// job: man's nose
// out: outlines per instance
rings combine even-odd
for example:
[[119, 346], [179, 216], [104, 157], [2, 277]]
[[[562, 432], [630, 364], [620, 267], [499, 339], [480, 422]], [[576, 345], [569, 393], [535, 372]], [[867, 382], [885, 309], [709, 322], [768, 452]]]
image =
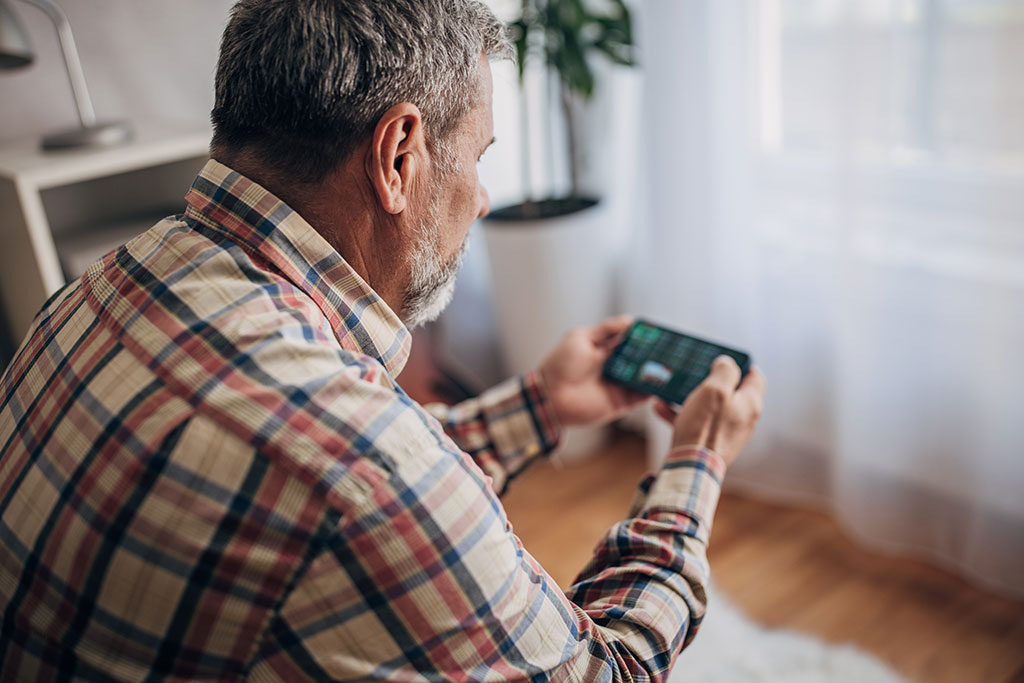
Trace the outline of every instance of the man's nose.
[[485, 217], [490, 211], [490, 201], [489, 196], [485, 188], [481, 184], [478, 188], [478, 211], [477, 218], [479, 219]]

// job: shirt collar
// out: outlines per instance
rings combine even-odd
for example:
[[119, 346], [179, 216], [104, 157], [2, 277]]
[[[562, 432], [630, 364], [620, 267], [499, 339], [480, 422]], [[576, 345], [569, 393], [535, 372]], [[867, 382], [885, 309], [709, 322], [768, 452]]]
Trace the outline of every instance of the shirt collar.
[[257, 252], [311, 298], [323, 312], [342, 346], [378, 359], [393, 377], [397, 377], [407, 361], [411, 346], [411, 335], [398, 316], [315, 229], [285, 203], [259, 185], [211, 158], [200, 172], [186, 196], [186, 215], [228, 235], [233, 239]]

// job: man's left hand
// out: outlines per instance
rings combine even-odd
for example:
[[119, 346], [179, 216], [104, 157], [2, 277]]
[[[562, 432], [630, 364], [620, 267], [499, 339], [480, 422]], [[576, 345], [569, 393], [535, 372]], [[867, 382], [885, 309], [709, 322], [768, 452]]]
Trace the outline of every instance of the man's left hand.
[[540, 373], [548, 391], [553, 408], [562, 426], [573, 426], [607, 422], [623, 415], [631, 408], [643, 402], [647, 396], [609, 382], [602, 377], [602, 367], [633, 321], [632, 316], [619, 316], [605, 321], [597, 326], [578, 328], [571, 331], [542, 363]]

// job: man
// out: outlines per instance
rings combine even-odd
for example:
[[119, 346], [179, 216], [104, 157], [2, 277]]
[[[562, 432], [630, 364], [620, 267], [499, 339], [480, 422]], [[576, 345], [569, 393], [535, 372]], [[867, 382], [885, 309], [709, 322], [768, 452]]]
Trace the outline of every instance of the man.
[[748, 439], [760, 409], [763, 381], [756, 369], [741, 383], [736, 364], [722, 358], [675, 418], [674, 446], [660, 472], [641, 483], [630, 517], [609, 532], [566, 596], [514, 537], [496, 494], [530, 459], [553, 449], [561, 426], [613, 419], [642, 399], [603, 383], [599, 371], [626, 318], [571, 333], [538, 370], [452, 408], [418, 406], [395, 383], [409, 350], [408, 328], [436, 316], [448, 299], [470, 224], [489, 209], [474, 166], [492, 138], [490, 58], [508, 54], [500, 23], [475, 0], [241, 0], [225, 31], [218, 70], [212, 157], [186, 196], [187, 208], [110, 254], [46, 303], [0, 385], [0, 658], [4, 679], [507, 680], [662, 680], [703, 617], [708, 569], [704, 550], [723, 472]]

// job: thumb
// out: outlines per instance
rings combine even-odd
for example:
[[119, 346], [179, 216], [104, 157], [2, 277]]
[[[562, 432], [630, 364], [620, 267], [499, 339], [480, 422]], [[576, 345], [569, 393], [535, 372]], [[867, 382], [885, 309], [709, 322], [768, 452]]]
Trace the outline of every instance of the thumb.
[[671, 406], [663, 400], [656, 399], [654, 405], [655, 411], [657, 415], [670, 424], [674, 424], [678, 412]]
[[614, 341], [632, 325], [634, 321], [634, 317], [627, 314], [608, 319], [590, 329], [588, 336], [593, 343], [599, 345], [606, 345]]

